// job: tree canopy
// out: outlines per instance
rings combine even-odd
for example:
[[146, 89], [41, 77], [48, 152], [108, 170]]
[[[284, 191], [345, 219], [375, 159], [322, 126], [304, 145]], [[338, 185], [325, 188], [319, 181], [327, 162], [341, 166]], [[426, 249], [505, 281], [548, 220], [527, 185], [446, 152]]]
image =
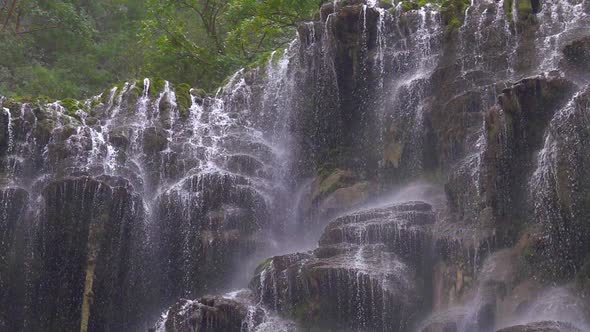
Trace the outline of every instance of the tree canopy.
[[293, 32], [298, 23], [311, 17], [321, 4], [321, 0], [68, 0], [0, 0], [0, 95], [15, 96], [37, 96], [44, 95], [56, 98], [74, 97], [79, 98], [90, 96], [117, 82], [142, 77], [159, 77], [175, 82], [183, 82], [209, 90], [215, 89], [229, 74], [241, 67], [265, 57], [273, 50], [286, 44], [294, 37]]

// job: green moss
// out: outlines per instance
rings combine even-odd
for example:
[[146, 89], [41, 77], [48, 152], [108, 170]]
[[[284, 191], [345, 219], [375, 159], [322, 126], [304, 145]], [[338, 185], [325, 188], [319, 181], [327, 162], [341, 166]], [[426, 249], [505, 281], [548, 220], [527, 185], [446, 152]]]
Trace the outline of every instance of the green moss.
[[505, 0], [503, 4], [504, 10], [505, 15], [509, 18], [510, 22], [513, 18], [513, 0]]
[[42, 95], [35, 97], [27, 95], [25, 96], [15, 96], [11, 98], [6, 99], [4, 102], [3, 107], [10, 108], [14, 105], [24, 103], [36, 103], [40, 105], [44, 105], [46, 104], [55, 102], [55, 100], [49, 97]]
[[257, 275], [261, 273], [264, 270], [269, 267], [273, 259], [274, 258], [270, 257], [263, 260], [258, 264], [255, 270], [255, 275]]
[[207, 92], [205, 90], [201, 89], [191, 89], [190, 92], [193, 96], [197, 96], [201, 98], [205, 98], [207, 96]]
[[392, 2], [388, 0], [379, 0], [379, 6], [380, 8], [389, 9], [393, 8]]
[[135, 81], [135, 86], [141, 91], [143, 92], [144, 88], [145, 90], [144, 80], [142, 79]]
[[518, 11], [519, 19], [524, 19], [528, 18], [529, 15], [533, 14], [532, 3], [531, 5], [531, 0], [518, 0]]
[[8, 98], [3, 102], [2, 107], [8, 108], [10, 109], [11, 107], [17, 103], [13, 98]]
[[67, 98], [60, 101], [60, 105], [64, 107], [68, 113], [74, 112], [80, 109], [80, 102], [77, 100], [71, 98]]
[[56, 123], [51, 119], [47, 118], [37, 122], [36, 130], [39, 134], [35, 136], [44, 135], [48, 135], [55, 129], [56, 125]]
[[84, 110], [82, 108], [83, 104], [79, 101], [71, 98], [67, 98], [60, 101], [60, 105], [65, 109], [64, 113], [69, 116], [78, 120], [80, 120], [80, 116], [78, 115], [78, 111]]
[[402, 1], [402, 5], [401, 7], [404, 12], [411, 11], [409, 10], [414, 10], [419, 8], [416, 3], [408, 1], [404, 1], [403, 3]]
[[150, 85], [149, 94], [154, 97], [159, 95], [164, 89], [165, 85], [165, 80], [159, 78], [155, 78], [150, 80]]
[[443, 22], [446, 26], [445, 32], [447, 35], [458, 29], [463, 24], [464, 16], [465, 11], [470, 4], [470, 0], [444, 0], [441, 5], [441, 13]]
[[318, 297], [320, 298], [314, 298], [308, 299], [304, 302], [297, 303], [289, 309], [288, 316], [297, 322], [303, 327], [305, 331], [314, 332], [334, 332], [339, 330], [333, 328], [337, 323], [332, 314], [326, 314], [326, 312], [331, 312], [330, 308], [333, 308], [333, 304], [326, 298]]
[[95, 108], [97, 106], [101, 103], [101, 99], [96, 97], [91, 100], [90, 105], [91, 108]]
[[61, 129], [60, 136], [60, 140], [64, 141], [66, 140], [73, 135], [76, 134], [77, 130], [76, 127], [67, 125], [69, 126], [63, 126]]
[[337, 169], [327, 175], [321, 173], [314, 183], [314, 190], [312, 194], [312, 200], [315, 201], [319, 199], [328, 195], [336, 190], [347, 186], [353, 184], [354, 176], [352, 172], [339, 169]]
[[177, 104], [179, 111], [180, 115], [184, 117], [188, 115], [188, 111], [191, 105], [191, 96], [190, 92], [191, 88], [187, 83], [183, 83], [174, 87], [175, 91]]
[[137, 86], [133, 86], [128, 92], [128, 100], [128, 104], [132, 105], [136, 103], [141, 95], [142, 93], [142, 89], [138, 88]]

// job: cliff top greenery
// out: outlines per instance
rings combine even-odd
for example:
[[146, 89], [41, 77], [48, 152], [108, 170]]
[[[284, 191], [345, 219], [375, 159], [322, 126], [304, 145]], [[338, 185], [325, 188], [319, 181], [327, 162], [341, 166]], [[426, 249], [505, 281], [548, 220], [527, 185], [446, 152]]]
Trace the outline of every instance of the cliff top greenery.
[[[55, 0], [2, 0], [0, 4], [0, 95], [30, 101], [46, 95], [54, 99], [74, 98], [84, 99], [120, 82], [143, 77], [163, 78], [176, 83], [182, 82], [211, 91], [221, 85], [224, 80], [239, 68], [258, 63], [278, 48], [285, 46], [292, 40], [297, 23], [311, 19], [325, 0]], [[404, 10], [416, 9], [429, 2], [441, 6], [446, 24], [452, 28], [461, 24], [459, 19], [469, 0], [411, 0], [402, 2]], [[384, 4], [393, 2], [382, 0]]]
[[59, 99], [70, 97], [79, 98], [88, 97], [118, 82], [140, 77], [162, 77], [174, 82], [183, 82], [209, 90], [216, 88], [233, 71], [267, 56], [269, 52], [288, 43], [293, 38], [293, 31], [298, 22], [310, 19], [323, 1], [317, 0], [47, 0], [0, 0], [0, 94], [11, 97], [44, 95]]

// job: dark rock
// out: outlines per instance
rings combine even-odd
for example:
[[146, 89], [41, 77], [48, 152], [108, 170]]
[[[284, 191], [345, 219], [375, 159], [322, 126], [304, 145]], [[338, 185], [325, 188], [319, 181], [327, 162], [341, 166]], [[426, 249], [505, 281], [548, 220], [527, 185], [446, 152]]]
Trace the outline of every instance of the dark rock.
[[430, 205], [422, 202], [409, 202], [385, 208], [362, 211], [337, 218], [326, 227], [319, 242], [320, 248], [342, 244], [385, 244], [389, 249], [416, 266], [420, 266], [422, 262], [424, 251], [428, 246], [430, 241], [430, 227], [435, 221], [435, 215]]
[[36, 222], [33, 244], [35, 251], [32, 275], [34, 286], [29, 306], [31, 316], [27, 320], [27, 329], [80, 329], [81, 320], [90, 318], [88, 324], [89, 330], [135, 329], [143, 320], [140, 304], [146, 295], [145, 282], [141, 274], [144, 234], [142, 228], [143, 209], [139, 198], [130, 187], [118, 187], [87, 177], [51, 181], [43, 190], [43, 209]]
[[589, 37], [585, 37], [572, 42], [564, 47], [563, 51], [565, 59], [570, 66], [579, 70], [590, 71], [590, 35]]
[[552, 262], [551, 266], [547, 266], [547, 271], [559, 278], [570, 277], [579, 269], [583, 262], [590, 244], [590, 224], [585, 216], [590, 212], [590, 196], [586, 193], [590, 192], [589, 155], [586, 147], [590, 145], [590, 126], [587, 115], [590, 110], [590, 89], [586, 88], [578, 94], [554, 116], [547, 131], [547, 137], [543, 151], [539, 154], [536, 170], [531, 179], [531, 198], [534, 202], [533, 211], [536, 221], [541, 223], [546, 241], [544, 249], [535, 253]]
[[535, 322], [522, 325], [517, 325], [500, 329], [495, 332], [583, 332], [573, 325], [569, 323], [562, 322], [556, 321], [543, 321], [541, 322]]
[[[182, 185], [163, 194], [158, 199], [156, 213], [157, 213], [155, 237], [160, 244], [158, 250], [158, 257], [164, 257], [161, 261], [162, 296], [168, 299], [174, 299], [184, 294], [195, 295], [204, 290], [214, 290], [223, 285], [231, 276], [233, 268], [240, 259], [248, 256], [258, 246], [257, 232], [264, 228], [269, 219], [269, 211], [264, 197], [252, 187], [248, 179], [242, 176], [219, 173], [210, 173], [187, 178]], [[191, 275], [190, 280], [184, 277]]]
[[428, 231], [423, 229], [434, 222], [434, 215], [429, 204], [412, 202], [388, 207], [361, 211], [335, 219], [328, 225], [316, 250], [308, 253], [300, 253], [270, 258], [259, 267], [250, 285], [259, 300], [276, 310], [296, 319], [308, 327], [336, 327], [346, 329], [403, 331], [410, 325], [421, 303], [421, 284], [413, 266], [419, 265], [427, 244]]
[[[248, 318], [249, 310], [247, 305], [238, 301], [217, 296], [215, 297], [204, 297], [196, 301], [182, 300], [172, 306], [168, 311], [164, 322], [159, 323], [163, 325], [163, 330], [167, 332], [214, 331], [224, 332], [241, 331], [243, 326]], [[254, 322], [258, 325], [264, 313], [260, 310], [252, 313]]]
[[485, 141], [478, 143], [483, 150], [483, 154], [469, 156], [451, 175], [446, 187], [451, 210], [456, 218], [474, 222], [500, 223], [505, 222], [517, 223], [525, 218], [527, 209], [517, 209], [516, 206], [525, 206], [527, 202], [527, 180], [534, 169], [534, 157], [536, 152], [542, 148], [544, 132], [552, 118], [573, 94], [574, 86], [571, 82], [559, 77], [540, 76], [522, 80], [510, 88], [504, 89], [498, 100], [499, 106], [490, 108], [485, 117]]
[[143, 145], [144, 153], [151, 154], [159, 152], [163, 150], [167, 147], [168, 141], [166, 133], [163, 129], [159, 128], [151, 127], [145, 130], [143, 134]]
[[233, 155], [229, 156], [227, 162], [227, 166], [228, 170], [232, 171], [239, 174], [252, 175], [262, 175], [260, 172], [264, 166], [264, 164], [252, 156], [243, 154], [244, 155]]
[[[126, 134], [124, 130], [119, 130], [115, 131], [112, 131], [109, 135], [109, 140], [112, 145], [118, 148], [125, 149], [129, 146], [129, 138], [127, 134]], [[150, 137], [146, 140], [150, 141]], [[144, 135], [144, 140], [146, 139]]]
[[221, 296], [205, 296], [193, 301], [184, 299], [179, 301], [171, 307], [155, 325], [154, 331], [165, 332], [174, 332], [209, 331], [213, 332], [261, 331], [286, 332], [298, 332], [297, 326], [292, 322], [281, 319], [275, 316], [262, 307], [254, 303], [253, 294], [247, 290], [241, 290]]
[[26, 288], [24, 275], [25, 271], [25, 237], [26, 223], [25, 214], [29, 200], [29, 195], [26, 190], [19, 188], [5, 188], [0, 191], [0, 330], [15, 331], [22, 329], [23, 311], [24, 300], [26, 295]]

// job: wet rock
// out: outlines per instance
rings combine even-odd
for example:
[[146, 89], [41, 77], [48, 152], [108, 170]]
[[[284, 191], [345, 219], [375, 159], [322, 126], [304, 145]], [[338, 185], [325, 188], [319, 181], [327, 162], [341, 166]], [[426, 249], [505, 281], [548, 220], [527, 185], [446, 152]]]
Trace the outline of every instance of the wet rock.
[[[129, 145], [129, 138], [127, 134], [124, 129], [120, 129], [112, 132], [109, 135], [109, 140], [113, 146], [118, 147], [116, 148], [126, 149]], [[145, 140], [145, 135], [144, 138]]]
[[35, 253], [33, 257], [31, 276], [35, 286], [32, 290], [32, 303], [28, 304], [30, 311], [27, 318], [27, 329], [78, 329], [83, 324], [91, 330], [132, 329], [138, 327], [142, 320], [140, 304], [146, 294], [145, 283], [141, 274], [144, 234], [142, 227], [143, 215], [141, 200], [130, 186], [112, 186], [89, 177], [81, 177], [52, 181], [43, 190], [42, 211], [35, 223], [33, 246]]
[[517, 325], [500, 329], [495, 332], [583, 332], [573, 325], [569, 323], [562, 322], [556, 321], [542, 321], [540, 322], [535, 322], [522, 325]]
[[531, 178], [531, 184], [530, 193], [534, 204], [533, 208], [535, 220], [541, 223], [546, 240], [546, 245], [543, 250], [537, 253], [553, 262], [552, 266], [548, 266], [548, 271], [556, 278], [570, 277], [579, 269], [586, 255], [590, 236], [590, 225], [585, 217], [590, 211], [590, 196], [584, 194], [590, 190], [588, 167], [590, 163], [587, 147], [589, 143], [590, 134], [587, 114], [590, 109], [590, 90], [587, 88], [574, 96], [553, 118], [547, 130], [545, 144], [537, 159], [536, 169]]
[[[214, 297], [204, 297], [196, 301], [182, 300], [175, 304], [168, 310], [165, 320], [160, 323], [160, 330], [167, 332], [211, 331], [229, 332], [232, 331], [241, 331], [243, 326], [247, 324], [249, 309], [245, 304], [235, 300], [224, 298], [220, 296]], [[260, 324], [263, 313], [262, 311], [254, 311], [252, 319], [256, 325]]]
[[368, 200], [375, 191], [374, 185], [366, 181], [363, 181], [348, 187], [340, 188], [331, 193], [319, 202], [318, 207], [319, 216], [324, 217], [329, 217], [335, 215], [341, 211], [354, 208], [368, 201]]
[[319, 243], [319, 248], [311, 252], [277, 256], [266, 261], [258, 268], [250, 286], [256, 293], [259, 300], [274, 309], [292, 317], [309, 327], [323, 327], [334, 326], [344, 329], [404, 331], [412, 321], [421, 303], [420, 278], [415, 272], [427, 243], [428, 232], [423, 228], [435, 222], [431, 206], [420, 201], [361, 211], [335, 219], [326, 228]]
[[509, 89], [505, 89], [499, 99], [501, 109], [495, 108], [489, 111], [486, 118], [487, 143], [483, 161], [485, 172], [484, 188], [486, 199], [486, 206], [492, 207], [494, 215], [499, 218], [523, 218], [514, 207], [526, 203], [525, 181], [530, 173], [534, 162], [533, 153], [542, 147], [544, 133], [552, 117], [569, 99], [573, 90], [573, 84], [561, 78], [538, 77], [523, 80]]
[[[573, 94], [574, 84], [560, 77], [540, 76], [523, 80], [504, 90], [498, 99], [498, 106], [490, 108], [485, 117], [484, 140], [477, 143], [483, 152], [467, 157], [451, 175], [446, 187], [451, 210], [457, 219], [474, 222], [493, 223], [511, 222], [521, 224], [526, 217], [526, 209], [514, 208], [527, 205], [527, 180], [534, 169], [534, 154], [543, 147], [544, 132], [552, 118]], [[514, 241], [507, 235], [499, 234], [502, 241]], [[499, 230], [509, 230], [506, 226]]]
[[347, 170], [337, 169], [332, 172], [324, 176], [320, 176], [316, 178], [313, 184], [314, 189], [313, 190], [311, 197], [312, 202], [316, 202], [322, 198], [340, 188], [345, 187], [352, 184], [356, 181], [356, 177], [353, 172]]
[[391, 250], [416, 266], [420, 266], [423, 251], [428, 245], [430, 238], [429, 228], [435, 221], [435, 215], [430, 205], [422, 202], [410, 202], [391, 206], [386, 208], [367, 210], [337, 218], [326, 227], [319, 242], [320, 248], [342, 244], [357, 244], [361, 245], [383, 243]]
[[0, 192], [0, 330], [22, 330], [23, 308], [25, 293], [25, 280], [23, 276], [25, 272], [25, 234], [26, 226], [23, 224], [26, 222], [25, 215], [29, 199], [29, 194], [26, 190], [19, 188], [3, 188]]
[[230, 155], [226, 163], [228, 170], [241, 174], [256, 176], [257, 175], [263, 175], [262, 170], [264, 166], [262, 162], [258, 160], [254, 157], [249, 155]]
[[166, 257], [161, 262], [162, 296], [169, 299], [174, 299], [184, 294], [196, 294], [204, 290], [215, 290], [230, 278], [234, 267], [239, 260], [248, 256], [259, 245], [258, 232], [265, 227], [269, 219], [267, 201], [252, 185], [247, 178], [241, 176], [221, 173], [209, 173], [188, 178], [177, 187], [161, 195], [158, 199], [156, 233], [155, 237], [159, 244], [158, 257]]
[[339, 213], [356, 207], [368, 201], [374, 194], [377, 190], [376, 185], [368, 181], [364, 181], [352, 171], [341, 169], [335, 169], [335, 170], [318, 175], [311, 184], [310, 192], [305, 197], [305, 205], [304, 210], [306, 214], [305, 223], [315, 224], [328, 220]]
[[247, 290], [241, 290], [221, 296], [205, 296], [195, 300], [180, 300], [170, 308], [155, 325], [152, 330], [156, 332], [172, 332], [209, 331], [213, 332], [222, 331], [228, 332], [239, 331], [252, 331], [295, 332], [299, 330], [293, 322], [280, 319], [262, 307], [254, 303], [253, 294]]
[[159, 152], [163, 150], [167, 147], [168, 141], [167, 136], [164, 130], [160, 128], [151, 127], [146, 129], [143, 134], [143, 145], [144, 153], [151, 154]]
[[572, 42], [565, 46], [563, 50], [564, 55], [568, 65], [574, 68], [579, 69], [586, 71], [590, 71], [590, 64], [588, 60], [590, 57], [590, 37], [585, 37]]

